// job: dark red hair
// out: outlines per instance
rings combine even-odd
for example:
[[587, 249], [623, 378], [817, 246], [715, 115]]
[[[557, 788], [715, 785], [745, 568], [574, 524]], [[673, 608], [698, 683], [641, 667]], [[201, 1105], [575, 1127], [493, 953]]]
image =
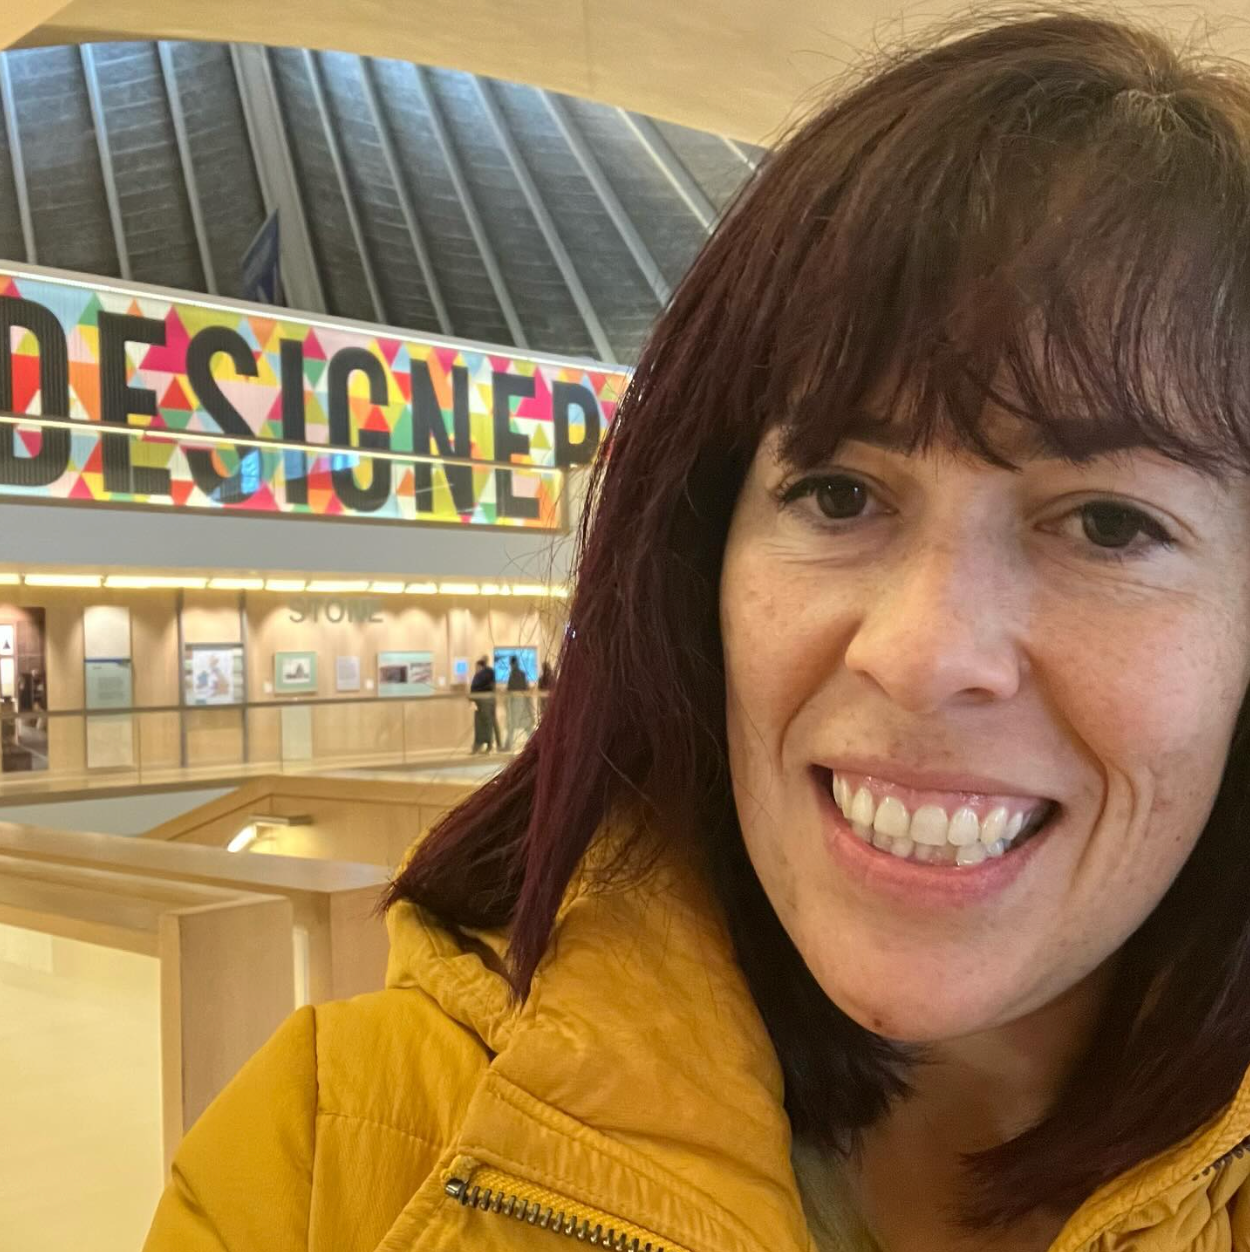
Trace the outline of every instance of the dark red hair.
[[[889, 58], [835, 96], [768, 158], [715, 233], [653, 331], [595, 469], [559, 678], [539, 730], [517, 761], [434, 828], [394, 884], [390, 900], [409, 899], [456, 925], [511, 928], [511, 972], [522, 997], [546, 948], [565, 888], [607, 814], [626, 815], [637, 831], [701, 848], [725, 910], [739, 959], [780, 1057], [794, 1130], [842, 1151], [905, 1090], [909, 1055], [852, 1022], [824, 996], [773, 913], [744, 852], [728, 776], [717, 587], [727, 526], [747, 468], [766, 431], [779, 427], [795, 464], [816, 465], [835, 448], [847, 416], [872, 409], [909, 425], [918, 446], [941, 434], [1000, 464], [980, 421], [988, 396], [1012, 409], [1073, 460], [1130, 437], [1213, 474], [1245, 473], [1250, 459], [1250, 94], [1242, 74], [1113, 20], [1053, 12], [967, 30]], [[1101, 1184], [1189, 1134], [1230, 1101], [1250, 1060], [1250, 859], [1244, 846], [1250, 760], [1244, 707], [1219, 796], [1201, 841], [1167, 896], [1127, 946], [1093, 1045], [1046, 1119], [1005, 1145], [969, 1160], [968, 1222], [1008, 1223], [1038, 1208], [1072, 1209]]]

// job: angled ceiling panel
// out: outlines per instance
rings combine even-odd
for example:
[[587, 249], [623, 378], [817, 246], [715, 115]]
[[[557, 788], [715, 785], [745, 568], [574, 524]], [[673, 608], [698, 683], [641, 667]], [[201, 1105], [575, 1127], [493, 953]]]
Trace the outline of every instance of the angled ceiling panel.
[[517, 84], [495, 83], [495, 90], [528, 167], [557, 226], [618, 359], [633, 361], [660, 306], [610, 214], [583, 169], [538, 89]]
[[592, 340], [526, 202], [523, 191], [492, 128], [480, 98], [481, 84], [471, 75], [445, 70], [430, 71], [431, 84], [445, 115], [467, 177], [473, 191], [530, 346], [540, 349], [596, 356]]
[[[710, 225], [749, 175], [759, 150], [587, 101], [470, 74], [342, 53], [184, 43], [132, 43], [1, 52], [13, 93], [40, 263], [113, 277], [128, 267], [135, 279], [181, 289], [244, 295], [240, 262], [276, 199], [306, 221], [312, 249], [301, 254], [331, 314], [486, 342], [632, 363], [660, 309], [705, 241]], [[11, 153], [0, 123], [0, 256], [26, 257]], [[257, 167], [258, 151], [284, 167], [282, 172]]]
[[332, 120], [340, 135], [343, 156], [355, 193], [356, 207], [382, 293], [388, 321], [435, 333], [441, 328], [404, 215], [401, 189], [392, 178], [378, 121], [374, 120], [368, 98], [364, 59], [349, 54], [327, 53], [320, 57]]
[[27, 260], [25, 242], [22, 230], [17, 189], [14, 178], [14, 165], [7, 135], [8, 119], [5, 115], [3, 101], [0, 99], [0, 258], [19, 262]]
[[605, 173], [626, 210], [638, 228], [670, 285], [675, 287], [706, 240], [706, 232], [623, 119], [621, 111], [597, 103], [570, 97], [562, 97], [575, 120], [601, 159]]
[[[657, 121], [657, 127], [678, 159], [719, 211], [724, 210], [750, 173], [750, 169], [722, 137], [664, 121]], [[745, 146], [741, 146], [740, 151], [755, 152]]]
[[89, 100], [78, 47], [23, 50], [5, 53], [14, 90], [17, 127], [20, 135], [34, 228], [41, 263], [113, 277], [120, 277], [120, 264], [109, 216]]
[[276, 49], [270, 52], [288, 138], [330, 308], [339, 315], [372, 322], [378, 320], [353, 235], [343, 191], [337, 176], [330, 147], [320, 119], [315, 86], [308, 62], [300, 49]]
[[181, 42], [168, 45], [174, 73], [172, 85], [184, 116], [193, 177], [218, 293], [234, 297], [243, 296], [241, 263], [266, 214], [229, 49], [224, 45]]
[[410, 63], [376, 59], [371, 64], [379, 86], [381, 117], [393, 136], [401, 176], [412, 199], [416, 216], [430, 251], [432, 266], [456, 333], [478, 341], [505, 344], [513, 342], [509, 327], [458, 193], [416, 70]]
[[156, 46], [148, 42], [98, 45], [93, 52], [100, 89], [100, 108], [107, 135], [107, 148], [116, 185], [124, 238], [133, 280], [202, 291], [205, 279], [199, 256], [175, 135]]

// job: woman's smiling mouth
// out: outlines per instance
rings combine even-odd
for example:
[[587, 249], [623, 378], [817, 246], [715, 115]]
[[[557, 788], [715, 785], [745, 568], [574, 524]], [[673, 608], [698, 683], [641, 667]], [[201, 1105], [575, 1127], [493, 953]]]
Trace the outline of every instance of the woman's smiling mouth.
[[915, 789], [885, 778], [838, 770], [831, 772], [830, 790], [839, 809], [859, 838], [892, 856], [935, 865], [973, 866], [989, 858], [1002, 856], [1038, 830], [1056, 806], [1046, 798]]
[[1059, 811], [1058, 803], [1045, 797], [919, 788], [882, 776], [838, 768], [818, 767], [815, 772], [822, 787], [832, 799], [842, 823], [863, 843], [898, 860], [937, 867], [967, 869], [1004, 856], [1028, 842]]

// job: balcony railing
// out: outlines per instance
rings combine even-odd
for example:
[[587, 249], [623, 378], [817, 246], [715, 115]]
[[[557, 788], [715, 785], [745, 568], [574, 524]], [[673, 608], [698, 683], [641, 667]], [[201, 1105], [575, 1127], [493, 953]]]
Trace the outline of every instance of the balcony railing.
[[[71, 792], [241, 779], [264, 774], [317, 772], [361, 768], [402, 768], [468, 759], [473, 745], [474, 705], [466, 694], [440, 694], [394, 698], [368, 697], [289, 698], [224, 705], [145, 706], [105, 711], [81, 709], [0, 713], [0, 797], [11, 799], [26, 793]], [[527, 731], [517, 728], [509, 741], [509, 718], [515, 719], [514, 697], [502, 691], [495, 696], [495, 719], [503, 749], [519, 747]], [[532, 717], [520, 721], [536, 723], [544, 697], [531, 691], [526, 697]]]

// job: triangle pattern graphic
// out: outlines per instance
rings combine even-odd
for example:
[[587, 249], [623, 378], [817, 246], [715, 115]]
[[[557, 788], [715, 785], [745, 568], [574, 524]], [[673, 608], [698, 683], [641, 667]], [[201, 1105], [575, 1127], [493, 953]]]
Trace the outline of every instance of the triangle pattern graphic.
[[[555, 381], [576, 383], [598, 398], [602, 427], [611, 421], [628, 376], [570, 360], [535, 363], [507, 348], [409, 340], [392, 329], [310, 322], [293, 313], [138, 291], [124, 283], [92, 284], [40, 272], [12, 273], [0, 262], [0, 299], [31, 301], [55, 316], [66, 338], [68, 416], [77, 420], [65, 472], [49, 486], [5, 488], [32, 497], [120, 503], [142, 498], [156, 508], [232, 509], [270, 515], [284, 511], [338, 517], [350, 513], [335, 488], [332, 466], [350, 467], [356, 483], [368, 484], [377, 468], [365, 449], [349, 454], [281, 454], [279, 450], [240, 454], [232, 444], [213, 445], [213, 460], [249, 493], [244, 500], [227, 504], [220, 491], [208, 496], [194, 483], [185, 452], [171, 439], [141, 439], [102, 429], [99, 317], [106, 314], [157, 321], [163, 330], [163, 343], [128, 338], [125, 351], [125, 385], [151, 395], [154, 416], [132, 410], [123, 420], [156, 431], [241, 431], [231, 414], [256, 436], [281, 442], [283, 432], [282, 349], [287, 341], [301, 345], [305, 443], [330, 445], [328, 411], [344, 399], [329, 396], [330, 359], [344, 348], [366, 352], [385, 374], [385, 403], [373, 403], [370, 376], [357, 369], [349, 376], [347, 404], [353, 430], [385, 438], [397, 451], [414, 448], [413, 377], [429, 378], [444, 429], [454, 437], [461, 370], [468, 400], [468, 456], [487, 460], [494, 452], [494, 376], [498, 371], [533, 380], [533, 395], [511, 400], [509, 425], [530, 441], [530, 461], [550, 465], [554, 441], [551, 395]], [[432, 481], [436, 487], [422, 500], [421, 519], [431, 523], [554, 527], [557, 480], [536, 471], [518, 474], [515, 488], [540, 500], [540, 519], [498, 518], [493, 471], [473, 472], [473, 507], [460, 514], [441, 471], [428, 480], [405, 461], [389, 462], [390, 496], [371, 518], [414, 518], [417, 482]], [[9, 400], [13, 411], [37, 415], [45, 402], [42, 346], [32, 328], [18, 325], [10, 336]], [[109, 436], [129, 452], [132, 463], [168, 473], [168, 491], [146, 497], [104, 488], [103, 445]], [[209, 367], [215, 382], [211, 414], [187, 377], [188, 354], [197, 334], [210, 329], [229, 331], [252, 359], [243, 366], [227, 350], [214, 353]], [[287, 500], [284, 485], [289, 462], [309, 468], [307, 504]], [[38, 457], [45, 438], [34, 426], [12, 436], [18, 457]], [[573, 409], [573, 439], [585, 430]], [[122, 420], [115, 396], [109, 416]]]

